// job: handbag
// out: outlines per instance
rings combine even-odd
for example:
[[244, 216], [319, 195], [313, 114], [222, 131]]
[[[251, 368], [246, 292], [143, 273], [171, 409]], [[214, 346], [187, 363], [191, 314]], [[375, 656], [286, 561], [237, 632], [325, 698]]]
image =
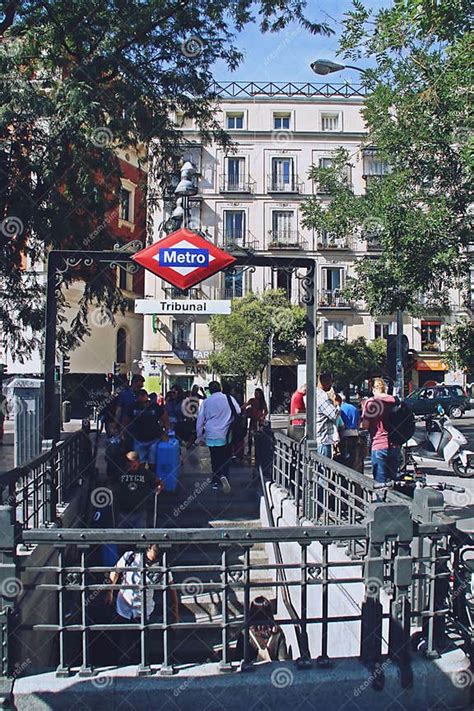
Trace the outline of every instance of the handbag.
[[231, 411], [232, 419], [227, 434], [227, 444], [233, 443], [237, 443], [243, 440], [245, 437], [247, 429], [247, 422], [245, 414], [239, 413], [238, 415], [230, 395], [226, 395], [227, 400]]

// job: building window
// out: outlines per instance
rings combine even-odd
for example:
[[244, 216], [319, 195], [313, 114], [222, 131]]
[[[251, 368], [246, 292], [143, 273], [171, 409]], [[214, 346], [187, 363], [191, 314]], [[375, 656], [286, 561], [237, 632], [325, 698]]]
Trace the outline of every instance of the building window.
[[243, 296], [243, 270], [238, 268], [225, 272], [224, 291], [225, 298], [235, 298]]
[[116, 345], [116, 361], [119, 363], [127, 363], [127, 334], [125, 328], [119, 328], [117, 332]]
[[294, 163], [293, 158], [272, 158], [271, 190], [282, 191], [292, 191], [294, 188]]
[[294, 228], [294, 210], [276, 210], [272, 212], [272, 220], [271, 241], [275, 243], [283, 243], [287, 244], [292, 242], [296, 236]]
[[284, 291], [287, 298], [289, 300], [291, 299], [292, 287], [292, 274], [291, 270], [283, 269], [277, 269], [276, 272], [276, 288]]
[[390, 171], [388, 162], [377, 155], [377, 150], [374, 148], [368, 148], [363, 151], [363, 176], [365, 179], [375, 177], [381, 177], [389, 173]]
[[340, 124], [341, 124], [340, 118], [340, 114], [336, 112], [326, 112], [321, 114], [321, 131], [326, 132], [335, 132], [341, 130]]
[[231, 130], [242, 129], [244, 128], [244, 115], [243, 111], [238, 113], [226, 113], [226, 128]]
[[184, 321], [174, 320], [172, 326], [172, 338], [173, 340], [172, 345], [173, 349], [188, 349], [192, 348], [192, 325], [191, 321]]
[[237, 158], [228, 158], [227, 163], [227, 189], [229, 190], [242, 191], [245, 187], [245, 158], [241, 157]]
[[273, 113], [273, 126], [274, 130], [289, 130], [291, 122], [291, 113]]
[[389, 335], [395, 335], [396, 331], [396, 324], [392, 322], [388, 324], [380, 323], [374, 323], [374, 339], [380, 338], [387, 339]]
[[245, 212], [242, 210], [224, 210], [224, 239], [226, 243], [236, 243], [243, 244], [244, 240], [245, 222]]
[[127, 189], [122, 187], [120, 194], [120, 218], [124, 221], [128, 222], [132, 222], [131, 215], [131, 209], [132, 195], [131, 191]]
[[424, 351], [439, 352], [441, 349], [441, 321], [421, 321], [421, 350]]
[[336, 340], [340, 340], [345, 338], [345, 325], [343, 321], [325, 321], [324, 326], [324, 341]]
[[343, 268], [338, 267], [334, 268], [322, 268], [322, 283], [325, 290], [333, 292], [342, 289], [343, 283]]

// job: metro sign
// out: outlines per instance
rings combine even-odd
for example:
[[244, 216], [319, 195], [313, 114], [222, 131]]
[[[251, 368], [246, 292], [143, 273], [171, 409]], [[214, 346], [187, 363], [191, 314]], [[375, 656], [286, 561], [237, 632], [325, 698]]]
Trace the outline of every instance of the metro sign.
[[192, 231], [186, 228], [181, 228], [152, 245], [134, 254], [132, 259], [148, 270], [152, 272], [174, 286], [182, 290], [188, 289], [229, 266], [235, 262], [235, 258]]

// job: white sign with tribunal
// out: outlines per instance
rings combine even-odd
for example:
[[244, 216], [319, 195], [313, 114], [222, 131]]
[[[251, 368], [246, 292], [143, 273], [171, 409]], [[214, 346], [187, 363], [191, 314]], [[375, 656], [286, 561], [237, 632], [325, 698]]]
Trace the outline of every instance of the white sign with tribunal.
[[152, 315], [156, 314], [165, 315], [183, 315], [194, 314], [198, 315], [217, 314], [231, 314], [231, 300], [190, 300], [178, 299], [174, 300], [144, 299], [135, 299], [135, 313]]

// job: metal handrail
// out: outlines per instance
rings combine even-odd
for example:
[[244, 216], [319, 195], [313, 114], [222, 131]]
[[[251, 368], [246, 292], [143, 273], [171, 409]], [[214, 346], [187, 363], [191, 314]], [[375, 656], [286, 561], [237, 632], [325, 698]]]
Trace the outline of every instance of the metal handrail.
[[303, 96], [307, 97], [320, 96], [329, 97], [333, 96], [349, 98], [354, 97], [364, 97], [368, 93], [366, 87], [359, 85], [303, 82], [235, 82], [215, 82], [212, 87], [212, 93], [217, 96], [223, 98], [252, 97], [260, 95], [293, 97], [294, 96]]

